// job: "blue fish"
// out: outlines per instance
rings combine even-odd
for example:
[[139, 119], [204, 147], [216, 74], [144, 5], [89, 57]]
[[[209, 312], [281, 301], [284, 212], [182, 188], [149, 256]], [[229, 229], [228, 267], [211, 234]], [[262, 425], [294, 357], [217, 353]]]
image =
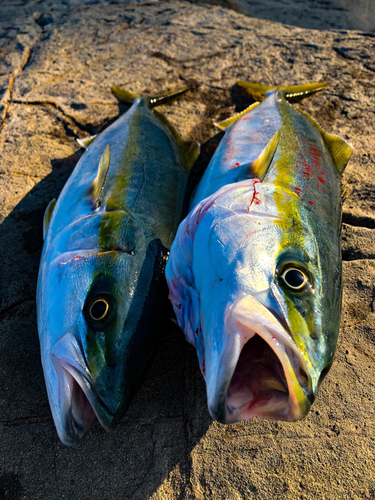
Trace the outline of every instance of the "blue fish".
[[188, 173], [199, 153], [199, 145], [192, 141], [183, 141], [162, 113], [155, 110], [155, 106], [184, 92], [186, 88], [152, 98], [139, 96], [115, 87], [113, 91], [122, 100], [133, 103], [128, 111], [98, 136], [82, 142], [88, 147], [69, 178], [57, 201], [53, 200], [47, 208], [44, 219], [45, 238], [39, 273], [37, 295], [38, 323], [42, 362], [49, 400], [57, 431], [62, 442], [70, 446], [78, 443], [88, 430], [95, 416], [107, 431], [115, 428], [141, 381], [160, 338], [160, 314], [167, 292], [164, 271], [170, 248], [180, 220]]
[[316, 396], [319, 384], [330, 368], [338, 339], [342, 292], [341, 275], [341, 206], [346, 194], [342, 189], [341, 176], [352, 152], [351, 146], [339, 137], [326, 133], [313, 118], [291, 106], [289, 99], [304, 96], [324, 88], [327, 83], [278, 88], [239, 82], [241, 86], [260, 101], [220, 125], [227, 130], [197, 188], [190, 206], [190, 213], [180, 226], [172, 247], [166, 271], [171, 300], [179, 323], [188, 341], [196, 347], [201, 371], [206, 381], [208, 405], [211, 416], [220, 422], [230, 423], [255, 417], [292, 421], [305, 418]]

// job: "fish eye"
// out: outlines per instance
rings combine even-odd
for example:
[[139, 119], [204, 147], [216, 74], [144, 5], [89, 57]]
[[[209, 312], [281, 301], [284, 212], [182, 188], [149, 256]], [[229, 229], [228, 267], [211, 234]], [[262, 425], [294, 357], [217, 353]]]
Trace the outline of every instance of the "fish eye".
[[117, 306], [116, 301], [113, 296], [107, 293], [101, 292], [103, 293], [98, 294], [91, 298], [89, 297], [84, 307], [84, 314], [89, 327], [95, 330], [101, 329], [107, 326], [115, 318], [116, 314]]
[[286, 286], [290, 289], [296, 291], [302, 290], [306, 284], [309, 280], [307, 273], [303, 272], [302, 270], [292, 266], [285, 269], [282, 273], [281, 278]]
[[104, 298], [100, 298], [95, 300], [94, 300], [90, 306], [89, 311], [90, 316], [92, 320], [96, 321], [100, 321], [104, 319], [107, 315], [109, 310], [109, 303]]

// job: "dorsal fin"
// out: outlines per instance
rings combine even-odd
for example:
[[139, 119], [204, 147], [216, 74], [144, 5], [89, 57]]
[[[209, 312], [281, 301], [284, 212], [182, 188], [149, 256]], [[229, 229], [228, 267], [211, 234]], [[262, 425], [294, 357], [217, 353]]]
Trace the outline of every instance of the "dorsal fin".
[[277, 149], [279, 143], [280, 137], [280, 132], [278, 130], [262, 151], [257, 159], [253, 161], [250, 168], [252, 173], [260, 180], [262, 181], [272, 161]]
[[241, 112], [221, 122], [215, 122], [215, 125], [219, 128], [223, 130], [225, 129], [234, 123], [240, 118], [248, 112], [260, 104], [259, 102], [256, 102], [251, 105]]
[[90, 144], [96, 139], [97, 135], [96, 135], [89, 136], [91, 137], [81, 139], [77, 139], [78, 144], [82, 147], [86, 149], [87, 149]]
[[90, 196], [92, 197], [93, 201], [94, 208], [98, 208], [100, 205], [102, 200], [101, 199], [102, 191], [107, 175], [110, 164], [110, 148], [108, 144], [99, 162], [97, 175], [90, 185]]
[[195, 162], [198, 157], [200, 150], [200, 145], [194, 141], [187, 141], [183, 140], [175, 128], [166, 117], [164, 114], [157, 110], [153, 110], [155, 114], [163, 124], [167, 127], [174, 139], [177, 143], [184, 159], [185, 165], [188, 172]]
[[45, 238], [50, 221], [54, 208], [56, 204], [56, 199], [52, 199], [48, 205], [45, 211], [43, 221], [43, 239], [45, 239]]
[[299, 110], [303, 115], [307, 117], [320, 133], [331, 154], [335, 164], [336, 168], [340, 175], [342, 174], [351, 156], [352, 152], [352, 146], [342, 138], [336, 135], [330, 134], [324, 131], [317, 121], [313, 118], [307, 113], [301, 110]]
[[247, 82], [240, 80], [236, 84], [243, 89], [255, 99], [255, 100], [260, 101], [264, 100], [269, 92], [278, 89], [284, 92], [285, 98], [288, 100], [300, 100], [311, 94], [322, 90], [328, 86], [330, 82], [321, 82], [305, 84], [294, 86], [270, 86], [257, 83]]

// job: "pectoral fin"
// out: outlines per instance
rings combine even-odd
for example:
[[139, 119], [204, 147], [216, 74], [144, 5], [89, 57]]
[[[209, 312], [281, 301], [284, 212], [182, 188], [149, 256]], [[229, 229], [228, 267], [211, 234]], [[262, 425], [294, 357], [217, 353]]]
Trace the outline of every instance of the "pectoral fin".
[[252, 162], [250, 169], [252, 174], [261, 181], [262, 181], [267, 172], [270, 165], [276, 152], [279, 143], [280, 137], [280, 131], [277, 131], [260, 154], [258, 158]]
[[89, 194], [92, 198], [94, 207], [97, 208], [100, 206], [102, 199], [101, 201], [102, 190], [105, 183], [108, 171], [110, 164], [110, 148], [108, 144], [101, 158], [99, 163], [97, 175], [91, 184], [89, 189], [90, 193]]
[[45, 239], [45, 238], [49, 224], [54, 208], [56, 204], [56, 199], [52, 199], [48, 205], [46, 209], [44, 214], [43, 225], [43, 239]]
[[279, 143], [280, 137], [280, 131], [277, 131], [275, 134], [267, 144], [258, 157], [258, 158], [251, 163], [244, 164], [238, 167], [239, 174], [236, 180], [236, 182], [242, 181], [246, 179], [253, 178], [257, 179], [261, 182], [263, 180], [273, 159], [277, 149]]

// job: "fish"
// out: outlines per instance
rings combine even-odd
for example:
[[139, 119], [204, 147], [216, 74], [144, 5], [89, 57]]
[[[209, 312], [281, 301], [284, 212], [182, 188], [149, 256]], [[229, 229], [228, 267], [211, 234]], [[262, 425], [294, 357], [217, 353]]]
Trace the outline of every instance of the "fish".
[[342, 203], [348, 193], [341, 180], [343, 171], [351, 156], [352, 148], [344, 139], [328, 133], [308, 114], [293, 107], [290, 102], [324, 89], [329, 83], [315, 83], [288, 87], [274, 87], [240, 81], [237, 85], [258, 101], [240, 113], [219, 124], [225, 132], [192, 198], [189, 213], [180, 226], [172, 246], [166, 270], [170, 298], [179, 324], [187, 340], [196, 347], [200, 369], [205, 379], [208, 409], [213, 419], [228, 424], [257, 417], [285, 421], [297, 421], [306, 417], [317, 394], [318, 387], [331, 366], [338, 339], [342, 294], [341, 229]]
[[100, 134], [80, 141], [86, 149], [57, 199], [48, 204], [43, 221], [44, 243], [39, 270], [37, 290], [37, 315], [42, 364], [51, 411], [60, 440], [67, 445], [75, 445], [81, 441], [96, 417], [105, 430], [110, 431], [117, 426], [146, 373], [162, 334], [161, 312], [168, 295], [164, 272], [169, 250], [181, 219], [182, 204], [189, 172], [199, 153], [199, 144], [193, 141], [184, 141], [164, 115], [154, 107], [187, 92], [187, 87], [153, 97], [142, 96], [113, 86], [113, 93], [120, 99], [131, 104], [131, 108]]

